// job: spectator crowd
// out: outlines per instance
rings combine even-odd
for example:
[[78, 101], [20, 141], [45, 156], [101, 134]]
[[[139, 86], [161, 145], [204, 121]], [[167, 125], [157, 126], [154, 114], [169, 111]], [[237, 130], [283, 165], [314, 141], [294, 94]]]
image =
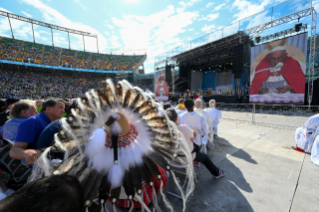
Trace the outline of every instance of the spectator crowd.
[[135, 68], [144, 56], [145, 55], [120, 55], [104, 54], [90, 53], [86, 52], [67, 49], [63, 49], [30, 42], [17, 40], [9, 38], [0, 37], [0, 59], [7, 60], [22, 62], [27, 62], [53, 66], [59, 66], [76, 68], [83, 69], [106, 70], [131, 70]]

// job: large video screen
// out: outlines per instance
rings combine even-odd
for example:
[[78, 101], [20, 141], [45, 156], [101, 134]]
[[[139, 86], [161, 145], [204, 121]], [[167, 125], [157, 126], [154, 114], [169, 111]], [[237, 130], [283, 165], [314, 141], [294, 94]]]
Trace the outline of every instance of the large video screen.
[[162, 71], [155, 72], [155, 95], [156, 99], [160, 100], [161, 101], [167, 101], [169, 98], [169, 88], [166, 79], [165, 75], [165, 71], [164, 70]]
[[305, 86], [306, 64], [307, 42], [307, 33], [303, 33], [298, 35], [252, 47], [251, 50], [250, 86], [250, 102], [252, 103], [289, 104], [304, 104]]

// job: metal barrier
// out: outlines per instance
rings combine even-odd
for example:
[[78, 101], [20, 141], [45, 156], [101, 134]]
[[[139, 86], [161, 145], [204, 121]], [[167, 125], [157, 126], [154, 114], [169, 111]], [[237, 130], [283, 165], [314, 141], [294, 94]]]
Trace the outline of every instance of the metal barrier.
[[[271, 127], [285, 128], [289, 129], [293, 129], [304, 126], [305, 123], [310, 117], [319, 113], [319, 106], [294, 105], [286, 105], [274, 104], [270, 105], [264, 104], [256, 104], [234, 103], [217, 103], [216, 108], [222, 111], [222, 119], [226, 120], [242, 122]], [[210, 107], [206, 101], [204, 104], [205, 108]], [[178, 104], [177, 102], [174, 102], [174, 106]]]
[[[309, 117], [319, 113], [319, 106], [311, 106], [311, 107], [303, 105], [275, 105], [253, 104], [242, 104], [234, 103], [236, 104], [221, 103], [217, 103], [217, 108], [222, 111], [222, 119], [236, 121], [240, 121], [264, 126], [284, 128], [295, 129], [295, 128], [303, 126], [305, 122], [309, 119]], [[208, 104], [205, 105], [208, 106]]]

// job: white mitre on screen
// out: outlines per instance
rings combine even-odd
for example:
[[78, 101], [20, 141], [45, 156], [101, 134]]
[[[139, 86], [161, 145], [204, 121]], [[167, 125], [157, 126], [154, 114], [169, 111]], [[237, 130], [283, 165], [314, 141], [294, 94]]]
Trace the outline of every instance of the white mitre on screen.
[[[273, 52], [285, 50], [286, 52], [286, 50], [285, 46], [278, 46], [274, 48], [269, 52], [271, 53]], [[306, 64], [300, 61], [298, 61], [299, 64], [302, 70], [304, 75], [306, 75]]]
[[271, 54], [273, 52], [285, 50], [286, 52], [286, 48], [283, 46], [278, 46], [274, 48], [271, 50]]

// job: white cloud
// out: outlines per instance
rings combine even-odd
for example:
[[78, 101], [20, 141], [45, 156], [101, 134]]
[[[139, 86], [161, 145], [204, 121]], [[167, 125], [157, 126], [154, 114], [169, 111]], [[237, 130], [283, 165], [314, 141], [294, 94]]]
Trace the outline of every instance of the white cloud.
[[29, 18], [33, 16], [28, 13], [23, 11], [20, 12]]
[[74, 0], [75, 3], [79, 5], [82, 9], [86, 10], [86, 7], [79, 1], [81, 0]]
[[208, 16], [204, 17], [203, 17], [200, 19], [198, 20], [203, 20], [212, 21], [218, 18], [219, 17], [219, 13], [214, 13], [216, 14], [209, 14]]
[[1, 7], [0, 6], [0, 10], [11, 13], [13, 13], [8, 10]]
[[211, 25], [209, 26], [205, 25], [201, 30], [208, 33], [208, 32], [212, 31], [212, 29], [216, 28], [215, 25]]
[[[176, 46], [183, 44], [187, 40], [182, 40], [179, 35], [183, 33], [187, 30], [186, 27], [192, 24], [199, 16], [197, 12], [191, 12], [179, 11], [175, 10], [174, 6], [170, 5], [165, 9], [157, 13], [148, 16], [126, 15], [121, 18], [112, 18], [113, 23], [119, 28], [120, 35], [122, 40], [124, 44], [124, 48], [144, 49], [148, 48], [148, 60], [154, 61], [154, 56], [158, 55]], [[146, 72], [152, 71], [153, 65], [146, 66]], [[179, 3], [182, 5], [184, 3]]]
[[115, 28], [111, 25], [105, 25], [111, 29], [113, 29]]
[[199, 2], [201, 0], [190, 0], [187, 2], [186, 3], [187, 6], [191, 6]]
[[213, 4], [214, 6], [214, 2], [210, 2], [205, 6], [208, 8], [212, 6]]
[[239, 12], [236, 12], [234, 16], [236, 19], [235, 21], [248, 17], [259, 12], [263, 11], [268, 4], [271, 3], [271, 0], [265, 0], [260, 2], [262, 3], [256, 3], [256, 4], [249, 2], [246, 0], [235, 0], [235, 1], [232, 6], [232, 8], [235, 8], [239, 10]]
[[221, 4], [215, 7], [213, 11], [214, 12], [215, 11], [219, 11], [222, 7], [226, 5], [225, 3], [223, 4]]
[[[106, 48], [107, 44], [107, 41], [105, 37], [95, 29], [93, 27], [77, 22], [73, 22], [67, 18], [62, 14], [56, 10], [39, 0], [19, 0], [24, 3], [32, 6], [37, 9], [42, 13], [43, 21], [47, 22], [61, 26], [73, 29], [89, 32], [96, 34], [98, 34], [99, 46], [99, 50], [103, 52]], [[95, 39], [86, 39], [86, 50], [95, 52], [96, 50], [96, 43]], [[79, 42], [83, 38], [78, 38]], [[68, 49], [68, 46], [64, 47]]]

